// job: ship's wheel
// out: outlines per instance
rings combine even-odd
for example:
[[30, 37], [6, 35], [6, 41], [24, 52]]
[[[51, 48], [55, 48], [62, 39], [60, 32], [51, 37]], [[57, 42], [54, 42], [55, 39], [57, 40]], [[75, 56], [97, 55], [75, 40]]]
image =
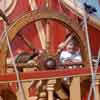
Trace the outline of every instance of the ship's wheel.
[[[60, 24], [64, 27], [68, 29], [73, 32], [74, 32], [75, 36], [79, 42], [79, 43], [81, 50], [83, 61], [85, 65], [89, 64], [89, 61], [87, 55], [88, 57], [88, 53], [86, 48], [86, 44], [84, 40], [85, 39], [84, 37], [84, 33], [81, 28], [77, 23], [73, 22], [71, 18], [68, 17], [68, 16], [61, 13], [59, 13], [53, 10], [46, 8], [44, 9], [38, 10], [28, 13], [25, 15], [16, 20], [15, 22], [10, 25], [7, 31], [7, 33], [11, 42], [13, 42], [17, 35], [18, 37], [19, 33], [20, 33], [20, 35], [22, 34], [21, 38], [23, 37], [23, 33], [21, 33], [20, 32], [23, 28], [29, 24], [32, 23], [42, 20], [48, 21], [48, 20], [50, 21], [51, 20], [55, 22], [55, 21]], [[55, 49], [56, 46], [54, 44], [58, 45], [57, 44], [57, 43], [52, 42], [52, 40], [48, 40], [47, 34], [45, 34], [43, 38], [46, 39], [47, 39], [47, 41], [45, 40], [46, 43], [40, 43], [45, 46], [44, 47], [46, 50], [46, 52], [50, 51], [49, 52], [52, 57], [52, 53], [53, 55], [54, 57], [54, 54], [52, 52], [52, 50], [48, 50], [52, 48]], [[5, 52], [7, 56], [8, 53], [7, 50], [8, 52], [8, 49], [6, 41], [4, 41], [2, 45], [1, 51]], [[59, 34], [61, 37], [61, 34], [64, 35], [62, 34], [67, 34], [65, 33], [56, 33], [55, 40], [57, 41], [58, 39], [58, 41], [60, 40], [57, 38]], [[40, 37], [37, 37], [38, 40], [32, 45], [38, 45], [40, 41]], [[54, 34], [50, 32], [49, 35], [49, 39], [52, 37], [50, 35], [54, 36], [52, 35]], [[37, 35], [38, 33], [35, 34], [38, 36], [40, 35]], [[52, 30], [54, 29], [49, 29]], [[36, 42], [39, 41], [38, 43]], [[30, 45], [31, 46], [32, 42]], [[44, 42], [43, 40], [42, 42]], [[50, 45], [54, 45], [52, 46]], [[53, 46], [54, 46], [55, 46], [54, 48]], [[29, 47], [31, 48], [33, 47]], [[28, 33], [29, 35], [29, 32]], [[54, 38], [53, 39], [54, 41]], [[51, 43], [48, 43], [49, 42]], [[41, 47], [40, 48], [41, 50]]]
[[[31, 39], [31, 42], [28, 38], [30, 29], [28, 26], [29, 25], [33, 23], [33, 24], [37, 22], [41, 21], [44, 27], [48, 27], [46, 25], [50, 23], [51, 25], [52, 23], [54, 24], [58, 23], [59, 24], [61, 28], [62, 27], [68, 30], [69, 31], [74, 33], [77, 40], [78, 40], [80, 47], [80, 49], [82, 56], [84, 66], [89, 66], [90, 64], [88, 54], [88, 49], [87, 51], [84, 35], [84, 33], [81, 28], [79, 24], [78, 26], [78, 23], [72, 21], [72, 19], [68, 16], [59, 12], [53, 10], [48, 8], [43, 8], [45, 9], [41, 9], [31, 12], [30, 12], [21, 17], [12, 23], [9, 27], [7, 31], [7, 33], [9, 37], [9, 39], [12, 45], [16, 47], [14, 43], [17, 43], [15, 42], [14, 41], [19, 38], [18, 37], [22, 40], [20, 41], [24, 41], [25, 45], [29, 46], [25, 48], [31, 52], [27, 53], [21, 53], [17, 58], [16, 62], [20, 63], [21, 58], [24, 62], [27, 62], [27, 58], [29, 61], [31, 57], [32, 57], [34, 61], [34, 57], [36, 58], [35, 63], [36, 61], [37, 68], [38, 66], [41, 71], [41, 69], [45, 70], [50, 68], [51, 66], [52, 68], [57, 65], [56, 60], [56, 53], [57, 49], [55, 49], [59, 43], [63, 40], [58, 40], [62, 38], [59, 37], [59, 39], [57, 38], [59, 35], [64, 37], [66, 34], [63, 30], [63, 33], [59, 33], [56, 31], [57, 33], [53, 33], [53, 31], [49, 31], [51, 32], [45, 30], [45, 35], [42, 35], [41, 37], [42, 32], [39, 36], [39, 34], [38, 32], [34, 32], [33, 37], [33, 43]], [[0, 56], [2, 55], [2, 58], [0, 57], [0, 67], [2, 67], [1, 70], [4, 69], [7, 69], [7, 62], [5, 65], [5, 63], [7, 59], [8, 52], [8, 48], [6, 40], [5, 40], [2, 45], [1, 52]], [[25, 29], [29, 30], [27, 31], [25, 36]], [[42, 52], [38, 52], [38, 50], [42, 50]], [[49, 30], [53, 30], [53, 26], [52, 29], [46, 29]], [[33, 27], [34, 29], [37, 27]], [[27, 39], [29, 40], [30, 41], [27, 41]], [[34, 37], [37, 36], [36, 38]], [[1, 63], [2, 60], [2, 65]], [[4, 70], [3, 71], [4, 74]], [[33, 45], [35, 46], [32, 46]]]

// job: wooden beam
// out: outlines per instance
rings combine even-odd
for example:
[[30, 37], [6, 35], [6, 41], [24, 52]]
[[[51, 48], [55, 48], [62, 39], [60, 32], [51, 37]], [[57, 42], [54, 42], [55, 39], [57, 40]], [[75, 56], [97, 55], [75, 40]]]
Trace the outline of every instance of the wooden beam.
[[7, 72], [6, 71], [6, 54], [0, 47], [0, 74], [3, 73]]
[[[81, 76], [79, 77], [86, 76], [90, 76], [91, 75], [91, 71], [89, 67], [84, 67], [86, 68], [82, 68], [70, 69], [56, 70], [52, 70], [40, 71], [26, 72], [22, 72], [18, 73], [20, 74], [20, 79], [24, 81], [27, 80], [42, 80], [49, 79], [62, 78], [66, 76], [72, 77], [77, 76]], [[13, 73], [9, 73], [3, 74], [0, 75], [0, 80], [1, 82], [12, 81], [16, 81], [16, 75], [13, 71]], [[97, 75], [100, 74], [100, 68], [98, 68], [97, 73]]]

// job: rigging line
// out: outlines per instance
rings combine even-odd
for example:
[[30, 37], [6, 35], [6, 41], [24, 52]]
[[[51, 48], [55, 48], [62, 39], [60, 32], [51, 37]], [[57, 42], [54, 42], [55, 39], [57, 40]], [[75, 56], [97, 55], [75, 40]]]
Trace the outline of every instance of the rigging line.
[[18, 84], [19, 88], [19, 92], [21, 93], [21, 100], [26, 100], [24, 92], [20, 79], [19, 73], [17, 69], [17, 68], [14, 57], [12, 51], [10, 44], [10, 43], [6, 30], [6, 23], [4, 21], [4, 28], [5, 26], [4, 32], [5, 30], [6, 38], [7, 42], [9, 51], [11, 56], [12, 63], [14, 67], [15, 71]]
[[[10, 42], [6, 29], [7, 29], [6, 25], [7, 25], [5, 21], [4, 22], [4, 32], [6, 36], [7, 43], [9, 51], [11, 56], [12, 62], [14, 66], [15, 71], [18, 84], [19, 88], [19, 91], [21, 95], [21, 100], [26, 100], [26, 99], [22, 85], [20, 79], [19, 73], [16, 66], [14, 57], [12, 51], [10, 44]], [[5, 12], [5, 10], [6, 0], [4, 0], [4, 6], [3, 4], [4, 10], [4, 14]]]
[[[90, 64], [91, 71], [92, 81], [92, 87], [94, 91], [94, 100], [96, 100], [96, 94], [95, 89], [96, 91], [95, 86], [95, 82], [94, 77], [95, 79], [94, 75], [95, 76], [94, 74], [92, 62], [91, 52], [89, 40], [89, 36], [87, 24], [87, 14], [85, 10], [84, 5], [83, 6], [84, 14], [83, 18], [85, 31], [87, 44], [88, 51]], [[89, 92], [89, 96], [90, 97], [90, 93]], [[88, 99], [89, 100], [91, 99], [89, 98]], [[91, 91], [91, 88], [90, 89]]]
[[[87, 40], [86, 38], [87, 41], [88, 51], [90, 63], [91, 70], [92, 80], [92, 87], [94, 91], [94, 100], [96, 100], [95, 85], [94, 75], [93, 68], [91, 58], [91, 52], [90, 54], [91, 49], [90, 51], [89, 40], [87, 27], [87, 20], [85, 16], [84, 17], [84, 22], [85, 28], [84, 26], [86, 35]], [[89, 98], [88, 100], [90, 100]], [[90, 88], [90, 90], [91, 90], [91, 89]]]
[[[94, 73], [94, 81], [96, 79], [96, 75], [99, 63], [100, 59], [100, 48], [99, 48], [97, 60], [95, 64]], [[88, 98], [88, 100], [90, 100], [90, 99], [92, 92], [92, 83], [90, 87], [90, 92]]]

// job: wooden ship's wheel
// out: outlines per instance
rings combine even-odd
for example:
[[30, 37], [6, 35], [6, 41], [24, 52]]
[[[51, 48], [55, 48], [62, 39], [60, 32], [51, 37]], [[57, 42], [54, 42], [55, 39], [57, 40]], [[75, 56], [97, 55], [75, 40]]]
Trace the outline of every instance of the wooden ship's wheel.
[[[26, 37], [24, 37], [23, 33], [20, 32], [25, 28], [31, 23], [35, 23], [39, 21], [43, 21], [43, 23], [48, 24], [49, 21], [53, 22], [53, 21], [60, 24], [66, 29], [67, 29], [72, 32], [75, 36], [79, 43], [80, 49], [82, 56], [84, 66], [90, 66], [90, 64], [88, 52], [85, 40], [84, 33], [81, 28], [79, 24], [76, 22], [74, 20], [74, 23], [70, 17], [62, 13], [54, 11], [54, 10], [47, 8], [43, 8], [45, 9], [41, 9], [34, 11], [30, 12], [19, 18], [11, 24], [8, 26], [7, 31], [8, 36], [11, 43], [13, 43], [13, 42], [16, 38], [18, 36], [26, 43], [29, 48], [31, 48], [32, 52], [32, 54], [28, 53], [22, 53], [16, 57], [16, 63], [21, 63], [22, 61], [25, 65], [26, 64], [25, 66], [27, 66], [26, 61], [27, 63], [27, 61], [31, 59], [36, 62], [35, 63], [35, 65], [33, 62], [33, 66], [37, 67], [37, 70], [46, 70], [53, 69], [54, 66], [57, 66], [56, 59], [57, 61], [56, 54], [56, 50], [54, 51], [52, 51], [52, 47], [54, 50], [55, 48], [51, 39], [51, 35], [53, 35], [53, 33], [49, 32], [44, 35], [46, 36], [41, 38], [43, 39], [44, 38], [46, 39], [44, 43], [42, 43], [42, 47], [38, 48], [36, 47], [32, 47], [32, 45], [37, 44], [35, 43], [32, 44], [31, 42], [27, 41]], [[9, 66], [6, 61], [7, 61], [8, 55], [9, 55], [8, 48], [6, 40], [4, 40], [0, 49], [0, 69], [1, 73], [5, 74], [6, 73]], [[62, 85], [61, 80], [56, 80], [60, 83], [55, 87], [55, 95], [60, 96], [58, 97], [62, 100], [63, 98], [64, 97], [68, 99], [66, 96], [61, 96], [59, 92], [57, 92], [60, 88], [63, 89]], [[44, 51], [41, 53], [37, 52], [37, 49], [41, 49]], [[48, 84], [52, 81], [47, 81], [42, 83], [45, 85], [48, 83]], [[23, 68], [20, 68], [17, 70], [22, 71], [23, 71]], [[60, 90], [64, 93], [61, 95], [65, 95], [64, 92], [66, 90]], [[48, 61], [49, 62], [52, 62], [49, 67]], [[38, 41], [42, 42], [45, 40], [39, 40]], [[60, 34], [56, 33], [56, 36]], [[64, 35], [66, 33], [60, 33]], [[57, 39], [57, 37], [53, 37], [56, 39]], [[37, 57], [36, 59], [34, 58]], [[50, 30], [52, 30], [51, 28]], [[45, 51], [44, 49], [45, 47]], [[42, 87], [43, 89], [43, 86]]]

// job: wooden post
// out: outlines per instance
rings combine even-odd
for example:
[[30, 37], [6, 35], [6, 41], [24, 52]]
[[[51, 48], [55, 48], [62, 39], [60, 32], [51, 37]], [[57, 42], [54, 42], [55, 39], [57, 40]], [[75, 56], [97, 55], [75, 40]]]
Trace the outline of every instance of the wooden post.
[[46, 96], [46, 92], [44, 91], [45, 92], [41, 92], [39, 98], [39, 100], [47, 100]]
[[48, 100], [54, 100], [53, 96], [54, 88], [56, 81], [57, 80], [49, 80], [47, 86], [48, 98]]
[[8, 54], [4, 51], [2, 51], [4, 50], [0, 48], [0, 73], [3, 74], [5, 73], [7, 68], [6, 61], [6, 54]]
[[80, 83], [80, 77], [73, 77], [70, 87], [70, 100], [81, 100], [81, 96]]

